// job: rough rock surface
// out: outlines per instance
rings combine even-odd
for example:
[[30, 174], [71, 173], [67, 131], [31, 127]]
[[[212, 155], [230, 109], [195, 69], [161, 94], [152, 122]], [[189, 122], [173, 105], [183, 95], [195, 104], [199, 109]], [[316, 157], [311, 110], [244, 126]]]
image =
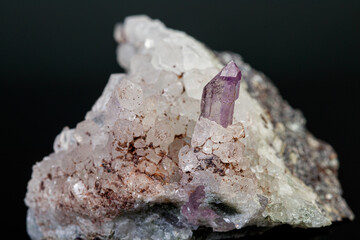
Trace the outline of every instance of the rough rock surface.
[[[353, 215], [341, 195], [341, 188], [337, 178], [338, 159], [335, 153], [329, 145], [318, 140], [306, 131], [304, 119], [300, 112], [292, 109], [280, 96], [271, 82], [262, 74], [255, 71], [236, 54], [228, 53], [214, 53], [185, 33], [166, 28], [162, 23], [144, 16], [129, 17], [115, 29], [115, 39], [119, 42], [118, 61], [126, 70], [127, 74], [113, 74], [100, 97], [86, 116], [74, 129], [65, 128], [55, 139], [54, 152], [34, 166], [25, 201], [29, 208], [27, 220], [28, 234], [34, 239], [189, 239], [200, 226], [212, 228], [216, 232], [225, 232], [250, 226], [260, 226], [269, 227], [281, 224], [288, 224], [298, 227], [322, 227], [345, 218], [353, 219]], [[235, 104], [233, 124], [225, 128], [215, 122], [200, 116], [200, 102], [203, 88], [231, 59], [241, 68], [242, 78], [239, 97]]]

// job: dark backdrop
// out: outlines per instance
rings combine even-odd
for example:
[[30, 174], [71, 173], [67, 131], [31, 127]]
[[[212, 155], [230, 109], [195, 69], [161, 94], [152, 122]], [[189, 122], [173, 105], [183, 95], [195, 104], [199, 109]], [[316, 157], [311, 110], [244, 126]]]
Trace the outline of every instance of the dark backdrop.
[[[216, 50], [229, 50], [240, 53], [253, 67], [262, 71], [271, 78], [291, 105], [302, 110], [308, 121], [307, 127], [318, 137], [332, 144], [338, 153], [341, 162], [340, 177], [344, 190], [344, 195], [355, 214], [360, 215], [358, 202], [359, 150], [359, 102], [360, 6], [360, 1], [253, 1], [157, 1], [153, 0], [113, 1], [62, 1], [15, 0], [0, 2], [0, 29], [1, 119], [5, 122], [1, 125], [2, 149], [1, 198], [6, 200], [2, 210], [11, 209], [10, 213], [2, 215], [1, 221], [5, 221], [6, 232], [13, 234], [12, 239], [27, 239], [25, 228], [26, 209], [23, 200], [33, 164], [52, 151], [52, 141], [65, 125], [72, 127], [81, 120], [100, 94], [111, 73], [123, 71], [115, 61], [115, 44], [112, 37], [113, 25], [131, 14], [145, 14], [163, 21], [167, 26], [184, 31]], [[266, 236], [279, 236], [295, 238], [332, 239], [355, 237], [359, 222], [346, 222], [318, 230], [293, 230], [285, 226], [271, 231]]]

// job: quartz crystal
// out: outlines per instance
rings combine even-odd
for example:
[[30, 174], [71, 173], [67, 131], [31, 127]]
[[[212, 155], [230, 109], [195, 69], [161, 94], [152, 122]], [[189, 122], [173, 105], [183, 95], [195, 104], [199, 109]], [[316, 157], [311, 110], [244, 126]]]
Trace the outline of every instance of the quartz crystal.
[[[217, 239], [246, 230], [248, 226], [271, 227], [282, 224], [305, 228], [326, 226], [344, 218], [353, 219], [353, 214], [341, 196], [342, 192], [337, 176], [339, 164], [336, 154], [330, 146], [316, 138], [306, 130], [304, 118], [300, 112], [290, 107], [281, 97], [269, 79], [246, 64], [239, 55], [227, 52], [215, 53], [185, 33], [167, 28], [163, 23], [145, 16], [133, 16], [125, 19], [124, 23], [116, 26], [114, 36], [118, 43], [117, 58], [121, 66], [126, 70], [126, 74], [112, 74], [102, 94], [82, 121], [74, 128], [65, 127], [55, 140], [53, 153], [34, 165], [25, 201], [28, 207], [27, 230], [32, 240], [49, 239], [189, 239], [195, 236], [199, 228], [211, 228]], [[240, 70], [242, 75], [241, 86], [239, 90]]]
[[235, 101], [239, 96], [239, 92], [241, 76], [241, 71], [233, 61], [231, 61], [204, 87], [203, 92], [201, 103], [201, 117], [204, 117], [214, 121], [226, 128], [227, 126], [232, 124], [233, 120], [233, 117]]

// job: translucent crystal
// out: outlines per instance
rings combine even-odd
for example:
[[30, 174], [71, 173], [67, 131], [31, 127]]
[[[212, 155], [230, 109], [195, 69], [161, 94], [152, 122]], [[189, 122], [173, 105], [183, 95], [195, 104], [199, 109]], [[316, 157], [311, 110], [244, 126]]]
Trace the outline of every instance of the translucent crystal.
[[206, 225], [211, 226], [214, 230], [219, 231], [229, 231], [235, 229], [235, 225], [227, 219], [224, 219], [220, 216], [213, 210], [209, 207], [205, 206], [202, 206], [205, 199], [205, 195], [204, 186], [199, 186], [189, 195], [189, 202], [182, 206], [181, 212], [183, 216], [185, 216], [187, 220], [191, 223], [195, 225]]
[[239, 96], [240, 83], [241, 77], [241, 72], [237, 65], [232, 61], [231, 61], [204, 87], [201, 102], [201, 117], [204, 117], [214, 121], [226, 128], [227, 126], [232, 124], [234, 111], [235, 101]]
[[[315, 138], [304, 128], [305, 121], [300, 112], [293, 110], [280, 96], [277, 90], [267, 78], [253, 69], [236, 54], [222, 53], [216, 55], [202, 44], [184, 33], [167, 28], [162, 22], [143, 16], [126, 17], [125, 23], [116, 26], [114, 37], [119, 44], [117, 58], [127, 74], [112, 74], [102, 94], [82, 121], [72, 129], [65, 127], [54, 141], [54, 152], [34, 165], [25, 201], [28, 208], [27, 225], [28, 233], [33, 240], [54, 239], [191, 239], [194, 231], [200, 227], [208, 227], [217, 233], [250, 226], [271, 227], [280, 224], [288, 224], [298, 227], [319, 227], [328, 225], [343, 218], [354, 218], [341, 195], [341, 188], [337, 178], [338, 159], [330, 146]], [[238, 88], [242, 72], [242, 86]], [[200, 99], [203, 88], [203, 101]]]

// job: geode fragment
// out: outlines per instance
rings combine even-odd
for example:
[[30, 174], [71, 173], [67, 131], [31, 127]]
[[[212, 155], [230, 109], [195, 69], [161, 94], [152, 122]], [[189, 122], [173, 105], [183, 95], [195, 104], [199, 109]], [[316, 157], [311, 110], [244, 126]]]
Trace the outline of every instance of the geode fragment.
[[[262, 74], [255, 71], [236, 54], [228, 53], [214, 53], [185, 33], [166, 28], [160, 21], [143, 16], [127, 17], [124, 24], [116, 26], [115, 39], [119, 42], [118, 61], [128, 74], [112, 74], [103, 93], [83, 120], [73, 129], [65, 128], [55, 139], [54, 152], [34, 166], [25, 201], [28, 207], [27, 226], [30, 237], [35, 239], [189, 239], [199, 227], [207, 227], [220, 234], [249, 226], [270, 227], [282, 224], [289, 224], [296, 227], [322, 227], [345, 218], [353, 219], [353, 215], [341, 195], [341, 187], [337, 178], [338, 161], [335, 153], [329, 145], [316, 139], [305, 128], [305, 120], [299, 111], [294, 110], [281, 98], [273, 84]], [[204, 86], [212, 79], [222, 73], [223, 65], [230, 62], [231, 67], [237, 65], [234, 88], [223, 90], [212, 98], [206, 98], [209, 88], [205, 87], [204, 96], [208, 101], [200, 105]], [[240, 70], [242, 75], [241, 89], [238, 87]], [[206, 113], [206, 107], [213, 109]]]

